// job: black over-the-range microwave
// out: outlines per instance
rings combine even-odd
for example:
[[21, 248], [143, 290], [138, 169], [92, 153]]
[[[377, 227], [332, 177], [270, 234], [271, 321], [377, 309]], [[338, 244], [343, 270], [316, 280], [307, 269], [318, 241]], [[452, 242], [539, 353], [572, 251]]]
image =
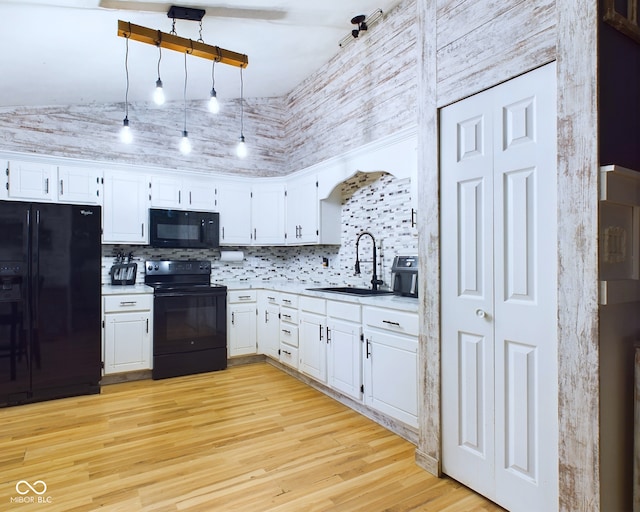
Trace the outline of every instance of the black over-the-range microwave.
[[219, 248], [219, 213], [209, 212], [183, 211], [170, 209], [150, 209], [150, 246], [161, 248]]

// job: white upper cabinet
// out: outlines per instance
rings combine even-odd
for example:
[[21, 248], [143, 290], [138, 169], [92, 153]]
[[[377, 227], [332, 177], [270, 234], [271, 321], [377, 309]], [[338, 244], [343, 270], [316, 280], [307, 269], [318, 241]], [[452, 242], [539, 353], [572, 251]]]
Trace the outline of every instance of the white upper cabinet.
[[285, 243], [285, 190], [284, 183], [259, 183], [252, 187], [251, 215], [252, 237], [252, 241], [254, 245], [280, 245]]
[[57, 172], [56, 166], [44, 163], [18, 160], [10, 160], [7, 167], [8, 185], [8, 198], [14, 199], [44, 201], [53, 201], [57, 199], [55, 183]]
[[286, 233], [287, 243], [295, 245], [308, 244], [316, 243], [319, 235], [318, 228], [318, 185], [316, 175], [308, 175], [302, 177], [293, 179], [287, 183], [286, 224]]
[[122, 171], [115, 171], [107, 170], [104, 174], [103, 243], [133, 243], [148, 244], [148, 226], [149, 186], [146, 175]]
[[220, 245], [250, 245], [252, 237], [251, 228], [251, 188], [247, 182], [228, 182], [220, 184], [218, 188], [218, 210], [220, 214]]
[[94, 204], [101, 205], [103, 202], [103, 171], [98, 169], [69, 166], [61, 166], [58, 168], [57, 191], [57, 196], [58, 202], [64, 203], [87, 204]]
[[151, 206], [158, 208], [178, 209], [202, 211], [215, 211], [216, 207], [216, 187], [212, 180], [202, 179], [191, 179], [174, 176], [153, 176], [151, 179]]

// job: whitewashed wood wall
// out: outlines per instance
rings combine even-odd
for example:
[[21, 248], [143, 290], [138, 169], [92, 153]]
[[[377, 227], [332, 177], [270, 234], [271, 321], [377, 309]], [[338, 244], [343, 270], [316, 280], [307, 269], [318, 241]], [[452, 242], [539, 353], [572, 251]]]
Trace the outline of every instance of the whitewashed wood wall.
[[421, 329], [420, 352], [423, 399], [420, 412], [421, 431], [416, 458], [420, 465], [433, 472], [440, 472], [440, 398], [439, 235], [437, 109], [556, 59], [558, 72], [558, 161], [559, 231], [558, 235], [559, 287], [558, 334], [559, 342], [559, 466], [560, 472], [558, 509], [564, 511], [595, 511], [600, 509], [599, 436], [597, 261], [597, 176], [599, 165], [597, 154], [597, 2], [582, 0], [563, 2], [544, 0], [473, 1], [443, 0], [418, 0], [419, 106], [419, 210], [418, 214], [421, 288], [427, 291], [421, 300]]
[[316, 73], [308, 78], [284, 98], [246, 98], [244, 132], [250, 152], [248, 158], [240, 160], [234, 155], [240, 132], [240, 100], [225, 101], [218, 115], [209, 114], [205, 100], [188, 102], [187, 127], [194, 151], [186, 157], [176, 150], [183, 127], [183, 102], [169, 102], [160, 109], [151, 103], [130, 104], [129, 117], [135, 140], [130, 147], [119, 142], [118, 135], [124, 115], [124, 103], [8, 108], [0, 108], [0, 150], [7, 150], [101, 161], [249, 176], [281, 176], [322, 161], [417, 123], [416, 102], [415, 0], [407, 0], [389, 13], [363, 37], [348, 46]]

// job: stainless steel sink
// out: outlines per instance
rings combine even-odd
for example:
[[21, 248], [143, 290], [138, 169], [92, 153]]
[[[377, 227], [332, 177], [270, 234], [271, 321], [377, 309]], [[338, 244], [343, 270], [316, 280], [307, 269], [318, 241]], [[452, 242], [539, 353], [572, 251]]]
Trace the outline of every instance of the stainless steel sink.
[[367, 296], [386, 295], [393, 294], [393, 292], [389, 290], [376, 290], [365, 288], [361, 288], [344, 286], [342, 287], [328, 287], [312, 288], [308, 288], [308, 290], [313, 291], [319, 291], [333, 293], [338, 293], [354, 295]]

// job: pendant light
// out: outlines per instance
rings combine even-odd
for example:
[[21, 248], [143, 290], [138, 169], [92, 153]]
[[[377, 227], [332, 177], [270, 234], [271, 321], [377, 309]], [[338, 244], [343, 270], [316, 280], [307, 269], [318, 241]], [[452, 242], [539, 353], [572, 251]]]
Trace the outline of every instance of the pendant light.
[[131, 143], [133, 139], [131, 131], [129, 124], [128, 115], [128, 101], [129, 83], [128, 60], [129, 43], [129, 39], [127, 36], [126, 41], [125, 64], [126, 83], [125, 104], [125, 117], [123, 120], [123, 125], [120, 132], [120, 139], [123, 143], [127, 144]]
[[184, 67], [185, 71], [184, 88], [183, 94], [184, 104], [184, 124], [182, 134], [182, 136], [179, 147], [181, 153], [185, 155], [189, 154], [191, 151], [191, 144], [188, 137], [187, 126], [187, 101], [186, 97], [187, 89], [187, 53], [185, 50], [184, 57]]
[[220, 109], [220, 106], [217, 98], [217, 94], [215, 88], [215, 65], [218, 59], [214, 59], [212, 66], [212, 87], [210, 95], [210, 100], [208, 106], [210, 112], [214, 114], [218, 113]]
[[238, 157], [242, 159], [246, 157], [248, 153], [243, 132], [244, 110], [243, 87], [243, 69], [244, 68], [240, 67], [241, 96], [240, 100], [241, 112], [241, 133], [239, 142], [236, 148], [236, 153]]
[[[157, 66], [158, 76], [156, 83], [156, 88], [153, 96], [154, 102], [158, 105], [163, 105], [165, 102], [165, 98], [162, 81], [160, 77], [160, 65], [162, 56], [162, 52], [161, 41], [158, 42], [159, 55], [158, 62]], [[161, 37], [160, 32], [159, 33], [159, 37]]]

